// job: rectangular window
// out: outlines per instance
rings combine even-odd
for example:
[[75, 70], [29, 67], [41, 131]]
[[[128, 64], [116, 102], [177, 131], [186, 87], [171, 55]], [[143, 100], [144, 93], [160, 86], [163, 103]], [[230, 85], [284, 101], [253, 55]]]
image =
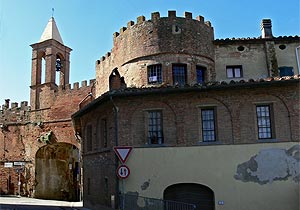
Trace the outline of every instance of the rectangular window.
[[216, 130], [215, 113], [215, 109], [213, 108], [210, 108], [206, 109], [201, 109], [201, 113], [202, 129], [202, 134], [203, 142], [217, 141], [216, 140]]
[[185, 64], [173, 64], [173, 81], [174, 85], [178, 85], [182, 86], [186, 84], [187, 82], [187, 74], [186, 70], [187, 68]]
[[268, 139], [272, 138], [272, 131], [271, 116], [270, 105], [259, 105], [257, 106], [256, 107], [257, 118], [258, 134], [258, 138], [261, 139]]
[[243, 76], [242, 71], [242, 66], [227, 66], [226, 69], [227, 78], [239, 78], [243, 77], [242, 74]]
[[197, 81], [198, 84], [200, 84], [204, 83], [205, 79], [205, 74], [206, 68], [201, 66], [196, 66]]
[[88, 125], [86, 129], [86, 147], [87, 151], [92, 151], [92, 135], [93, 137], [92, 132], [92, 125]]
[[286, 67], [279, 67], [279, 71], [280, 77], [289, 76], [294, 76], [294, 74], [293, 67], [288, 67], [284, 66]]
[[148, 66], [148, 84], [158, 84], [162, 83], [162, 65], [160, 64], [156, 64], [158, 65], [154, 65]]
[[149, 144], [163, 144], [163, 136], [162, 117], [162, 112], [160, 111], [149, 111], [148, 114], [148, 140]]

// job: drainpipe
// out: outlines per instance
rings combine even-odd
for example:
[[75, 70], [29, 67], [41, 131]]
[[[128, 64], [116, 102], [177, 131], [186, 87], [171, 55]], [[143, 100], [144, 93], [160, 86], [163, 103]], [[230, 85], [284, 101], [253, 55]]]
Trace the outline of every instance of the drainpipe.
[[80, 110], [81, 107], [81, 105], [88, 97], [92, 97], [93, 96], [92, 92], [89, 92], [86, 96], [86, 97], [81, 100], [78, 105]]
[[[112, 102], [114, 115], [115, 131], [115, 146], [118, 146], [118, 113], [119, 109], [118, 108], [115, 104], [113, 100], [112, 95], [110, 95], [110, 101]], [[115, 209], [117, 209], [119, 205], [119, 180], [116, 174], [116, 178], [115, 193], [116, 191], [115, 200]], [[119, 161], [118, 163], [118, 158], [115, 154], [115, 170], [116, 172], [118, 167]]]
[[298, 71], [298, 74], [300, 74], [300, 69], [299, 56], [299, 50], [300, 46], [298, 46], [298, 48], [297, 46], [295, 50], [296, 54], [296, 59]]

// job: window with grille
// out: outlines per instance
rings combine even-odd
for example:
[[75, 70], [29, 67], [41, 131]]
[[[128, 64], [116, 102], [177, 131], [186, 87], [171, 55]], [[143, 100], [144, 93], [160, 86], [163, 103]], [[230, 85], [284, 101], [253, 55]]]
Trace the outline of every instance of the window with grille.
[[242, 66], [227, 66], [226, 69], [227, 78], [239, 78], [243, 77], [242, 68]]
[[187, 74], [186, 69], [187, 69], [186, 65], [182, 64], [173, 64], [173, 81], [174, 85], [178, 85], [182, 86], [186, 84], [187, 82]]
[[156, 64], [158, 65], [154, 65], [148, 66], [148, 84], [154, 84], [158, 83], [158, 84], [162, 83], [162, 65], [160, 64]]
[[154, 110], [156, 111], [149, 111], [148, 114], [148, 143], [151, 144], [163, 144], [163, 131], [162, 116], [162, 112], [160, 111]]
[[257, 119], [258, 133], [258, 138], [261, 139], [268, 139], [272, 138], [272, 133], [271, 114], [271, 109], [270, 105], [260, 105], [256, 106]]
[[206, 109], [201, 109], [201, 113], [202, 129], [202, 134], [203, 142], [217, 141], [216, 140], [216, 126], [215, 113], [215, 109], [213, 108], [210, 108]]

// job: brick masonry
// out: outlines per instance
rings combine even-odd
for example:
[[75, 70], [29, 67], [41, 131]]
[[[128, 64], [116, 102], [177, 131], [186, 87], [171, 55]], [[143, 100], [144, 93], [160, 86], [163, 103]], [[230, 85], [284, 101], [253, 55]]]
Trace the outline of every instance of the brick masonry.
[[[127, 145], [135, 147], [156, 147], [149, 144], [146, 131], [148, 126], [145, 113], [150, 110], [162, 110], [164, 142], [163, 147], [169, 146], [174, 147], [205, 146], [240, 144], [253, 144], [264, 141], [258, 139], [256, 116], [256, 105], [263, 104], [272, 104], [274, 131], [275, 135], [272, 140], [265, 140], [265, 142], [299, 142], [299, 93], [299, 76], [296, 80], [278, 81], [275, 85], [272, 81], [245, 83], [237, 83], [212, 87], [187, 88], [167, 88], [131, 89], [116, 91], [110, 94], [113, 100], [109, 101], [109, 95], [104, 95], [96, 100], [92, 109], [87, 109], [86, 113], [80, 118], [82, 127], [80, 131], [83, 139], [87, 140], [86, 125], [92, 125], [92, 144], [99, 140], [97, 126], [99, 126], [98, 119], [106, 118], [108, 123], [108, 143], [107, 148], [97, 148], [93, 147], [91, 151], [87, 151], [87, 141], [85, 141], [83, 153], [84, 163], [84, 190], [89, 189], [91, 193], [83, 193], [87, 206], [99, 204], [110, 205], [106, 198], [109, 194], [114, 194], [116, 176], [114, 166], [114, 155], [111, 149], [115, 144], [115, 134], [113, 104], [118, 107], [118, 145]], [[212, 143], [203, 143], [201, 132], [201, 119], [200, 110], [204, 107], [216, 107], [217, 141]], [[106, 179], [111, 189], [104, 191], [101, 187]], [[104, 195], [99, 198], [93, 195]], [[92, 178], [98, 173], [97, 179]]]

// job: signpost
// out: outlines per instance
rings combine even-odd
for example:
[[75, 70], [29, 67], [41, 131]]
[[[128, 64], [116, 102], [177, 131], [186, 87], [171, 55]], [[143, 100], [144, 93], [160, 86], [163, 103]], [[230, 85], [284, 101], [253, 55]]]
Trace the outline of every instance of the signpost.
[[127, 160], [132, 150], [132, 147], [126, 146], [117, 146], [113, 148], [120, 161], [124, 164]]
[[130, 175], [130, 171], [129, 167], [125, 165], [125, 163], [127, 160], [132, 150], [132, 147], [128, 146], [117, 146], [113, 148], [115, 152], [119, 159], [122, 163], [117, 169], [116, 172], [119, 179], [122, 179], [122, 191], [124, 195], [123, 194], [122, 205], [122, 209], [124, 209], [125, 201], [125, 185], [124, 180]]
[[11, 162], [5, 162], [4, 165], [5, 168], [12, 168], [13, 167], [13, 163]]
[[130, 174], [130, 168], [129, 170], [128, 166], [124, 165], [120, 165], [117, 170], [117, 175], [120, 179], [124, 179], [128, 178], [128, 177]]
[[14, 164], [13, 162], [14, 166], [24, 166], [25, 164], [25, 162], [14, 162]]

